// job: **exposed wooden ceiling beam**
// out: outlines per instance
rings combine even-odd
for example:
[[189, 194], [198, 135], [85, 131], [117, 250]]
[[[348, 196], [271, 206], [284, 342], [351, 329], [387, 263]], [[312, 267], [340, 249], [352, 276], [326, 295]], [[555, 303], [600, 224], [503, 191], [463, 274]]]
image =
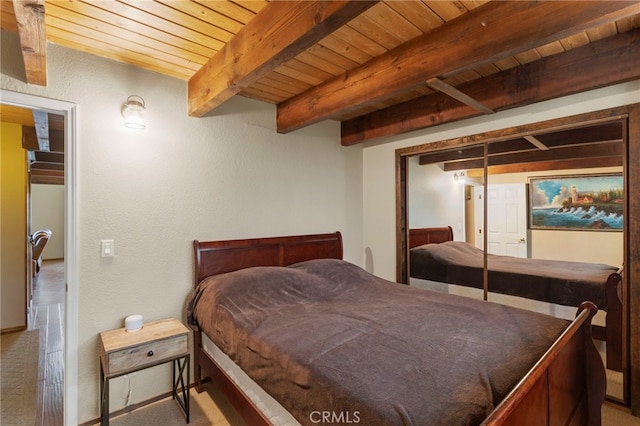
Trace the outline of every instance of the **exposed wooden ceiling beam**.
[[33, 116], [31, 109], [13, 106], [13, 105], [4, 104], [0, 104], [0, 120], [3, 122], [32, 126], [34, 125]]
[[369, 61], [360, 67], [332, 79], [278, 105], [277, 112], [277, 131], [284, 133], [372, 104], [416, 88], [431, 78], [438, 77], [442, 78], [497, 61], [572, 34], [640, 12], [640, 3], [620, 1], [560, 2], [497, 1], [487, 3], [435, 29]]
[[444, 93], [464, 104], [469, 106], [485, 114], [493, 114], [495, 111], [474, 99], [438, 78], [433, 78], [426, 81], [427, 85], [433, 89]]
[[34, 124], [35, 129], [39, 148], [40, 151], [50, 151], [49, 132], [48, 113], [44, 111], [40, 110], [33, 110]]
[[58, 152], [35, 152], [34, 162], [38, 163], [55, 164], [64, 165], [64, 153]]
[[53, 170], [39, 169], [35, 169], [31, 169], [30, 174], [30, 180], [32, 184], [49, 184], [64, 185], [64, 170]]
[[12, 1], [2, 1], [0, 9], [0, 27], [3, 29], [17, 34], [18, 30], [15, 15], [14, 13]]
[[[39, 151], [40, 147], [38, 142], [38, 138], [35, 127], [27, 126], [23, 126], [22, 131], [22, 147], [27, 150], [35, 151]], [[64, 131], [60, 130], [49, 129], [49, 152], [64, 152]]]
[[266, 6], [199, 70], [189, 79], [188, 86], [189, 115], [201, 117], [285, 62], [316, 43], [378, 2], [374, 1], [341, 1], [330, 1], [271, 2]]
[[[496, 111], [504, 110], [535, 102], [551, 99], [626, 81], [640, 78], [640, 30], [636, 29], [527, 64], [492, 75], [460, 86], [460, 90]], [[465, 105], [460, 105], [441, 93], [436, 93], [371, 113], [342, 123], [342, 145], [351, 145], [378, 137], [390, 136], [480, 115], [478, 111]]]
[[60, 163], [53, 163], [41, 162], [37, 161], [30, 165], [32, 171], [37, 170], [40, 172], [45, 173], [59, 171], [64, 171], [64, 164]]
[[58, 177], [59, 176], [54, 177], [50, 177], [32, 176], [31, 179], [31, 184], [41, 184], [60, 185], [64, 185], [64, 176]]
[[46, 86], [47, 82], [46, 59], [46, 41], [45, 18], [45, 0], [13, 0], [13, 7], [16, 19], [26, 74], [26, 82], [32, 84]]

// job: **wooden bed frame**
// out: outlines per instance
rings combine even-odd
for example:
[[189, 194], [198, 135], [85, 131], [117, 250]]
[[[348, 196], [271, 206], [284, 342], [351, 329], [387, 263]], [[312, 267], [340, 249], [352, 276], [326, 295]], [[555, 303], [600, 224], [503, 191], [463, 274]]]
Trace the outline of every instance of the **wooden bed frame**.
[[[596, 325], [592, 325], [592, 332], [595, 339], [606, 342], [607, 360], [607, 368], [616, 371], [623, 371], [622, 342], [622, 302], [619, 296], [619, 287], [622, 281], [621, 270], [617, 272], [610, 274], [607, 279], [603, 284], [607, 303], [607, 313], [604, 327]], [[434, 244], [449, 241], [453, 241], [453, 232], [450, 226], [444, 227], [416, 228], [409, 230], [409, 249], [426, 244]]]
[[[483, 423], [489, 425], [518, 425], [536, 420], [536, 424], [601, 425], [601, 408], [605, 395], [605, 371], [600, 357], [593, 343], [590, 324], [597, 310], [594, 304], [585, 301], [578, 310], [577, 317], [545, 354]], [[341, 233], [324, 234], [208, 242], [194, 241], [195, 267], [195, 285], [208, 276], [228, 272], [253, 266], [285, 266], [298, 262], [318, 258], [334, 258], [341, 259], [343, 254]], [[271, 425], [266, 417], [225, 372], [203, 349], [201, 332], [194, 331], [196, 391], [201, 392], [202, 368], [214, 383], [219, 386], [230, 402], [247, 423], [253, 425]]]

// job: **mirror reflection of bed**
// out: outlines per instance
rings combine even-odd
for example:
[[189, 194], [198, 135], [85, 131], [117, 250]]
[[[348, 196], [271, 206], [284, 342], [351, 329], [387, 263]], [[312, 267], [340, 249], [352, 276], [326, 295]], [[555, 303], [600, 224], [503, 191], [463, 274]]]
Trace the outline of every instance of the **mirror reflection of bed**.
[[[532, 151], [518, 154], [510, 153], [510, 161], [496, 155], [506, 143], [488, 144], [487, 174], [484, 173], [484, 144], [428, 153], [407, 159], [407, 218], [409, 252], [407, 256], [409, 283], [423, 288], [497, 302], [568, 319], [573, 318], [576, 306], [582, 298], [598, 300], [600, 310], [594, 320], [597, 343], [607, 367], [607, 396], [615, 400], [625, 401], [622, 350], [622, 298], [621, 277], [624, 260], [624, 230], [532, 229], [530, 225], [531, 179], [588, 175], [623, 175], [621, 125], [617, 122], [590, 128], [590, 137], [583, 132], [574, 139], [566, 131], [535, 137], [533, 143], [557, 145], [559, 150], [546, 156], [557, 161], [524, 161], [526, 157], [533, 159]], [[607, 162], [586, 162], [582, 164], [569, 158], [569, 149], [561, 145], [584, 143], [587, 150], [593, 147], [588, 139], [602, 138], [606, 134], [614, 156]], [[420, 266], [416, 249], [432, 246], [432, 252]], [[436, 249], [445, 240], [455, 240]], [[487, 293], [483, 287], [484, 278], [488, 284]], [[530, 141], [516, 142], [522, 146]], [[484, 272], [485, 261], [489, 272]], [[484, 249], [487, 244], [486, 259]]]

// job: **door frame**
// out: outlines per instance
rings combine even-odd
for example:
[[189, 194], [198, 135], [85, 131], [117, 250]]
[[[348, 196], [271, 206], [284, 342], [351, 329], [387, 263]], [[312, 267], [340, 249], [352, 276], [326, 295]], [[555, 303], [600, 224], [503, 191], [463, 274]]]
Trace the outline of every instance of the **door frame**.
[[64, 377], [64, 389], [63, 393], [64, 403], [63, 417], [65, 425], [78, 425], [78, 409], [77, 405], [78, 397], [78, 302], [79, 298], [78, 273], [78, 224], [77, 157], [78, 107], [74, 103], [0, 89], [0, 102], [4, 104], [31, 109], [40, 109], [65, 116], [64, 131], [64, 138], [65, 150], [64, 154], [65, 168], [64, 173], [65, 185], [64, 218], [65, 224], [64, 247], [65, 266], [64, 270], [66, 290], [65, 302]]

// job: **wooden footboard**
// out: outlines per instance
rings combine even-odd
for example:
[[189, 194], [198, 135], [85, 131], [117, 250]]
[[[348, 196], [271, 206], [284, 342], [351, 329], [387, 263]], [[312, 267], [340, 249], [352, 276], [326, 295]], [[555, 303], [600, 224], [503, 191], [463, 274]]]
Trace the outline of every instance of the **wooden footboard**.
[[606, 377], [604, 367], [598, 352], [593, 343], [591, 331], [591, 320], [598, 310], [594, 303], [586, 302], [579, 307], [577, 316], [570, 326], [514, 389], [490, 415], [482, 424], [491, 425], [601, 425], [601, 407], [605, 397]]

